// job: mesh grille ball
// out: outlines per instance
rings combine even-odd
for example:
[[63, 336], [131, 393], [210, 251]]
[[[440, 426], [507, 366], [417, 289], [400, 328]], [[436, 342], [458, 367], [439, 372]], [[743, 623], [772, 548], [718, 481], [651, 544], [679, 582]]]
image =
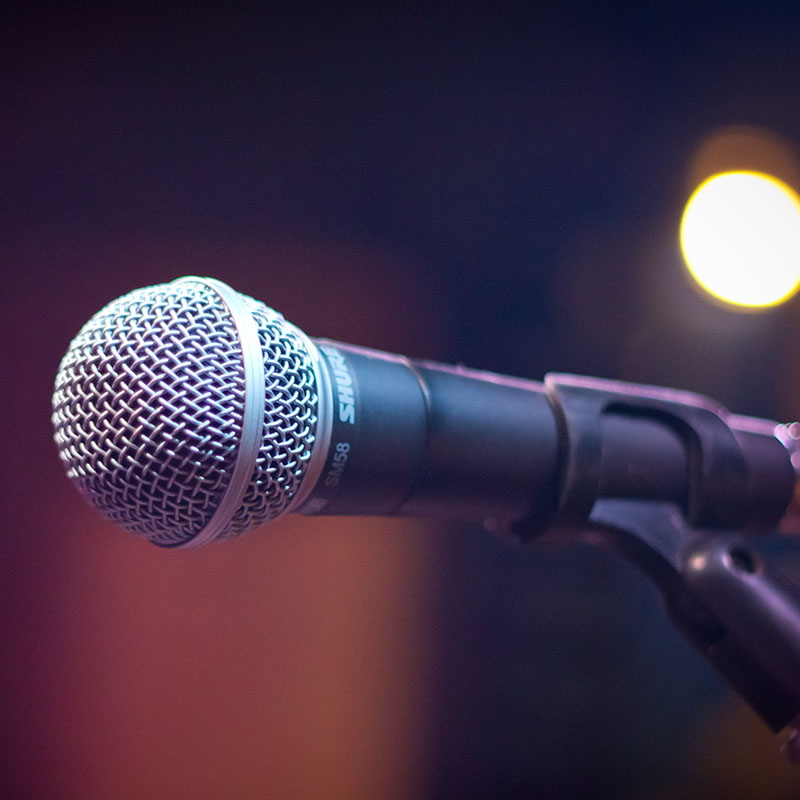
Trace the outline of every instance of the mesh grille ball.
[[[87, 323], [72, 342], [57, 374], [53, 404], [55, 439], [68, 474], [86, 498], [108, 519], [165, 547], [186, 544], [206, 526], [222, 500], [235, 463], [241, 434], [245, 395], [245, 380], [241, 345], [233, 319], [218, 293], [200, 280], [184, 280], [137, 290], [110, 303]], [[317, 419], [317, 387], [308, 343], [280, 314], [250, 298], [243, 298], [257, 326], [266, 380], [265, 411], [260, 450], [243, 502], [218, 538], [242, 533], [281, 514], [291, 502], [303, 478], [311, 454]]]

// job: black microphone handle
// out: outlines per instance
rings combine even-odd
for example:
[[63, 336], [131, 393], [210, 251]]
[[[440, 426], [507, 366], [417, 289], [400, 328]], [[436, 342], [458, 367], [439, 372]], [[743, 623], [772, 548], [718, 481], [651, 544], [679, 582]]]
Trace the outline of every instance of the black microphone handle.
[[[773, 433], [775, 423], [756, 421], [745, 430], [736, 429], [733, 417], [699, 395], [591, 379], [572, 379], [542, 383], [407, 358], [327, 340], [315, 340], [330, 380], [329, 415], [332, 421], [327, 456], [315, 485], [296, 510], [306, 514], [435, 516], [513, 524], [524, 520], [531, 527], [543, 527], [562, 517], [579, 522], [599, 496], [675, 502], [689, 512], [713, 502], [724, 508], [720, 515], [697, 519], [698, 523], [773, 526], [782, 517], [792, 496], [795, 478], [789, 451]], [[587, 496], [575, 501], [576, 470], [580, 483], [591, 485]]]

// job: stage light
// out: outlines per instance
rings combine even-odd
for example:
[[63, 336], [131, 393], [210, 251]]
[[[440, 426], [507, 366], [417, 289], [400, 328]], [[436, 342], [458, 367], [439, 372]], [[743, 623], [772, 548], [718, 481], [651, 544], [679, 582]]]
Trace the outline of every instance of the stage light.
[[774, 177], [759, 172], [738, 171], [717, 174], [707, 179], [694, 191], [685, 208], [680, 229], [680, 241], [686, 265], [697, 282], [714, 297], [735, 307], [757, 309], [778, 305], [789, 298], [800, 288], [800, 199], [793, 189]]

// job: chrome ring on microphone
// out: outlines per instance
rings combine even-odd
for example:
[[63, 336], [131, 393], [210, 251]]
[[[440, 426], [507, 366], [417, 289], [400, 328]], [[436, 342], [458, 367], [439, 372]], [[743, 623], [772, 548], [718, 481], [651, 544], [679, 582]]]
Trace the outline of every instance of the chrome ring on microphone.
[[257, 327], [251, 313], [241, 295], [226, 284], [216, 279], [195, 277], [179, 278], [175, 283], [187, 282], [202, 283], [218, 295], [229, 312], [238, 337], [241, 352], [245, 386], [241, 433], [234, 467], [228, 484], [217, 508], [205, 527], [189, 540], [177, 547], [185, 549], [201, 546], [218, 538], [228, 525], [241, 505], [254, 470], [261, 445], [265, 413], [265, 371]]

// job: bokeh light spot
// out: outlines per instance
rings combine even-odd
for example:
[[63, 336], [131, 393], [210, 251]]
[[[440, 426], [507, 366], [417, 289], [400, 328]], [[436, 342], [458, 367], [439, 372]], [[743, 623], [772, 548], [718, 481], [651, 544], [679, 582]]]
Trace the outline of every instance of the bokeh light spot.
[[680, 231], [681, 246], [688, 269], [699, 284], [714, 297], [734, 306], [758, 309], [776, 305], [792, 296], [800, 286], [800, 199], [790, 187], [772, 176], [756, 172], [737, 171], [715, 174], [702, 183], [691, 196], [684, 211]]

